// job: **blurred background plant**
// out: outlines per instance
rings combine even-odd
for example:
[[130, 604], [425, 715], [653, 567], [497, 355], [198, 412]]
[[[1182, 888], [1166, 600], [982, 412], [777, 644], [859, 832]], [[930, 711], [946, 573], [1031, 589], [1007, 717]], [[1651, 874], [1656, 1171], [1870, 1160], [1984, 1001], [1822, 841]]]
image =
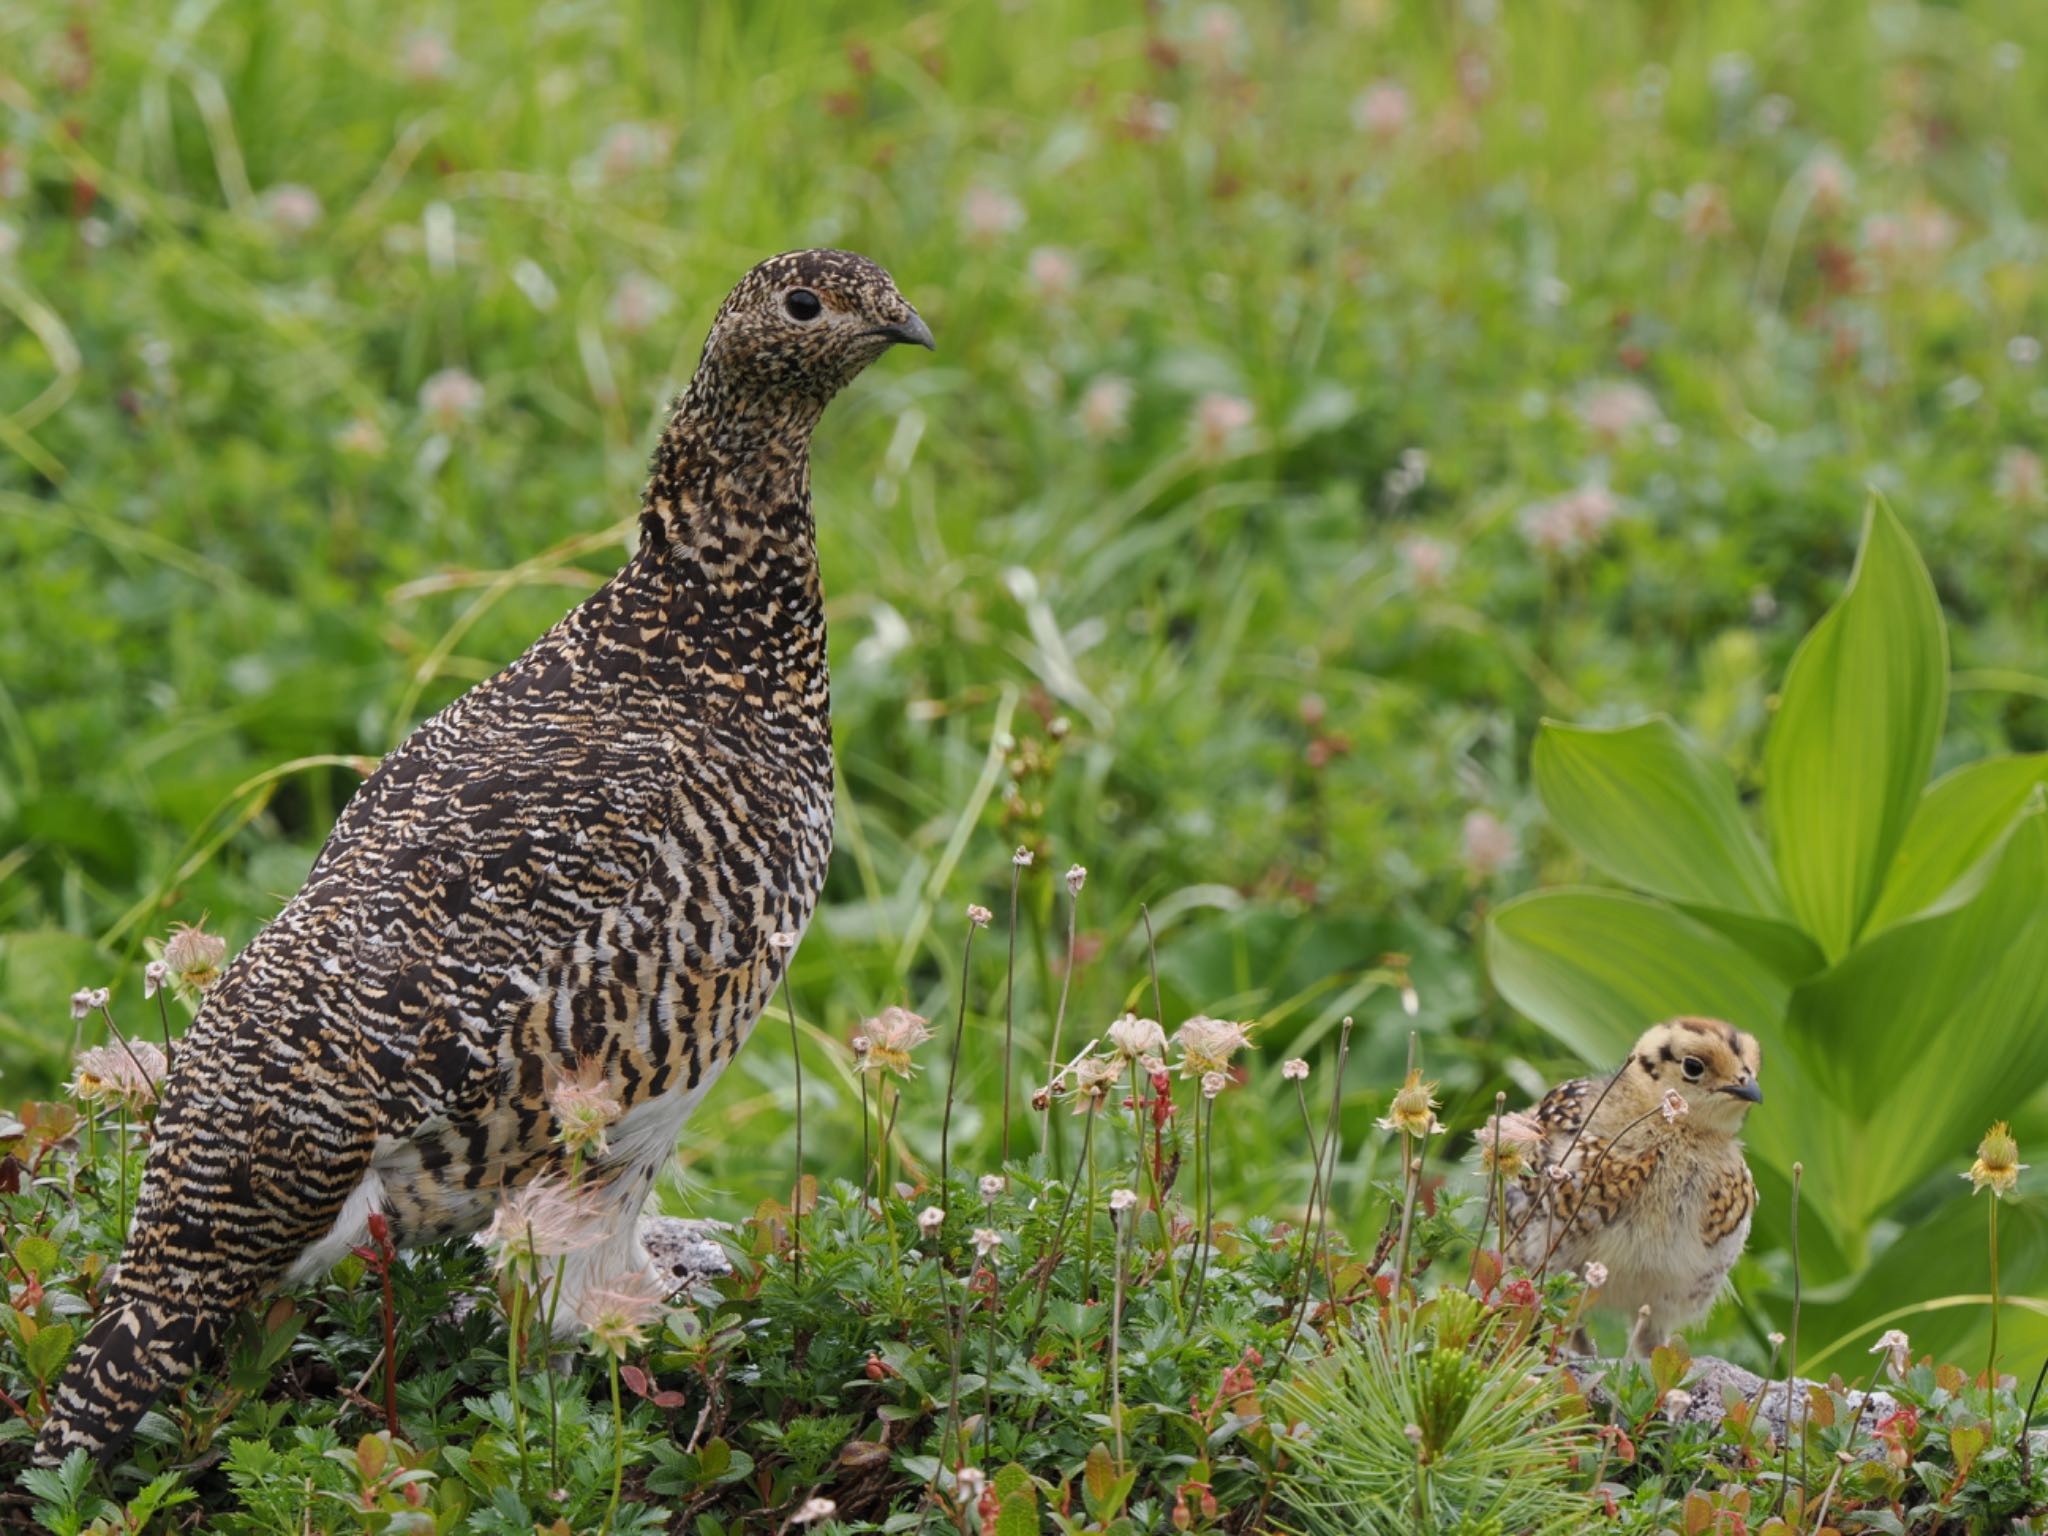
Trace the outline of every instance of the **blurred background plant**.
[[[298, 883], [358, 776], [423, 716], [508, 659], [623, 555], [648, 444], [726, 285], [764, 251], [830, 241], [887, 263], [941, 337], [932, 366], [876, 371], [823, 427], [817, 477], [840, 745], [839, 857], [796, 969], [816, 1173], [861, 1121], [843, 1046], [857, 1020], [897, 1003], [941, 1020], [964, 990], [977, 1040], [1002, 1027], [1001, 945], [983, 945], [969, 978], [941, 912], [1007, 905], [1011, 848], [1024, 844], [1018, 1017], [1043, 1030], [1064, 987], [1078, 1043], [1144, 1000], [1148, 905], [1168, 1025], [1202, 1007], [1257, 1022], [1260, 1058], [1329, 1057], [1341, 1017], [1358, 1016], [1332, 1219], [1361, 1245], [1381, 1230], [1384, 1140], [1368, 1137], [1418, 1029], [1455, 1131], [1613, 1051], [1607, 1020], [1521, 1015], [1478, 956], [1486, 913], [1523, 890], [1617, 871], [1539, 796], [1527, 762], [1544, 716], [1600, 728], [1668, 713], [1750, 805], [1765, 786], [1772, 682], [1847, 581], [1868, 485], [1890, 495], [1948, 620], [1948, 695], [1912, 789], [1997, 754], [2048, 750], [2044, 192], [2029, 176], [2048, 117], [2048, 12], [2016, 0], [1937, 6], [1748, 0], [1698, 7], [1167, 4], [1112, 13], [1071, 0], [924, 10], [822, 5], [578, 8], [50, 3], [0, 16], [0, 1058], [11, 1100], [50, 1092], [79, 1038], [61, 1000], [98, 983], [133, 1003], [145, 938], [200, 911], [238, 948]], [[2001, 1102], [1948, 1107], [1938, 1044], [1891, 1032], [1898, 1090], [1808, 1122], [1791, 1051], [1774, 1051], [1754, 1136], [1767, 1174], [1797, 1137], [1852, 1122], [1808, 1257], [1845, 1332], [1871, 1319], [1865, 1296], [1913, 1300], [1953, 1288], [1922, 1261], [1968, 1213], [1930, 1195], [1952, 1122], [2010, 1115], [2023, 1144], [2048, 1131], [2037, 1073], [2014, 1071]], [[749, 1049], [693, 1119], [670, 1208], [729, 1214], [787, 1187], [795, 1095], [786, 1052]], [[1285, 1083], [1259, 1071], [1268, 1112], [1218, 1116], [1211, 1159], [1221, 1213], [1299, 1211], [1312, 1160]], [[1694, 1341], [1756, 1358], [1783, 1325], [1785, 1194], [1768, 1186], [1762, 1226], [1729, 1306]], [[987, 1166], [1002, 1134], [996, 1053], [967, 1052], [950, 1136], [955, 1167]], [[928, 1164], [942, 1136], [936, 1099], [914, 1096], [899, 1135]], [[2000, 1228], [2012, 1275], [2041, 1244], [2024, 1190]], [[1792, 905], [1831, 961], [1876, 920], [1823, 920]], [[1061, 869], [1091, 863], [1069, 960]], [[1860, 1004], [1834, 1070], [1863, 1076]], [[1972, 1306], [1929, 1315], [1928, 1327], [1976, 1328]], [[2043, 1343], [2010, 1316], [2005, 1351]]]

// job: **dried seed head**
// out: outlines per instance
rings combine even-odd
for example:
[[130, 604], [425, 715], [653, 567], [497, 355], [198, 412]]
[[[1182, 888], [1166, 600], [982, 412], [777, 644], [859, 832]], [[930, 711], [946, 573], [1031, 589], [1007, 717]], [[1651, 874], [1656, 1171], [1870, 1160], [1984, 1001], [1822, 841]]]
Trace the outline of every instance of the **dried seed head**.
[[2016, 1190], [2019, 1173], [2029, 1166], [2018, 1162], [2018, 1147], [2006, 1121], [2000, 1121], [1993, 1125], [1978, 1147], [1976, 1159], [1964, 1176], [1973, 1183], [1973, 1194], [1989, 1187], [1995, 1198], [2005, 1198]]
[[1437, 1083], [1422, 1081], [1420, 1069], [1410, 1070], [1391, 1103], [1388, 1114], [1375, 1122], [1378, 1128], [1417, 1137], [1438, 1133], [1443, 1129], [1433, 1112], [1439, 1103], [1433, 1096]]

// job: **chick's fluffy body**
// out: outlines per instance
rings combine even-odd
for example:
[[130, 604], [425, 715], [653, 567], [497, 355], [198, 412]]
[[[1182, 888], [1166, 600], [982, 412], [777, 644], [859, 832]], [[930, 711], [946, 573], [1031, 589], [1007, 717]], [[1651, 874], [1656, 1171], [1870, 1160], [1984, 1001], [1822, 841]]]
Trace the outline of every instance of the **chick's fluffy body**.
[[1507, 1188], [1510, 1257], [1527, 1267], [1580, 1270], [1597, 1263], [1607, 1272], [1596, 1302], [1631, 1319], [1630, 1351], [1642, 1355], [1709, 1310], [1746, 1242], [1757, 1197], [1738, 1137], [1748, 1110], [1759, 1101], [1760, 1048], [1754, 1038], [1717, 1019], [1681, 1018], [1648, 1029], [1616, 1075], [1569, 1081], [1552, 1090], [1533, 1111], [1544, 1134], [1531, 1169]]

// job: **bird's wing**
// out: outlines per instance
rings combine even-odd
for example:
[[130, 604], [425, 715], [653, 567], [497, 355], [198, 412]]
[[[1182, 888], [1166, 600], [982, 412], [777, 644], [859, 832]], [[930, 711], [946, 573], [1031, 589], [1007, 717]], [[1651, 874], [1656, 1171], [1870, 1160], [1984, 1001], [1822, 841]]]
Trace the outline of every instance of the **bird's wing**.
[[1755, 1185], [1746, 1163], [1739, 1158], [1709, 1185], [1701, 1219], [1701, 1238], [1709, 1248], [1743, 1230], [1752, 1216], [1757, 1198]]

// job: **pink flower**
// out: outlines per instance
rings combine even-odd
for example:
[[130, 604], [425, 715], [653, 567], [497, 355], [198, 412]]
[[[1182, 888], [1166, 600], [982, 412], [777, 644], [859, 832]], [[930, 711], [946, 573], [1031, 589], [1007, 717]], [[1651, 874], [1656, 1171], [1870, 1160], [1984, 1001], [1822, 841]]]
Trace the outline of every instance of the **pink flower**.
[[1639, 429], [1653, 426], [1663, 418], [1654, 398], [1642, 385], [1624, 380], [1600, 384], [1586, 391], [1579, 399], [1577, 409], [1581, 420], [1594, 435], [1610, 445]]
[[1994, 479], [1994, 491], [2000, 501], [2013, 508], [2037, 509], [2048, 503], [2048, 480], [2041, 457], [2027, 448], [2014, 446], [2004, 449], [2000, 456]]
[[1041, 296], [1054, 304], [1070, 298], [1077, 289], [1080, 277], [1079, 265], [1070, 253], [1057, 247], [1042, 246], [1033, 249], [1028, 258], [1028, 270], [1031, 283]]
[[1462, 827], [1462, 861], [1469, 879], [1476, 882], [1490, 879], [1514, 862], [1518, 852], [1517, 840], [1511, 829], [1489, 811], [1475, 810], [1465, 817]]
[[961, 221], [964, 232], [973, 243], [986, 245], [994, 243], [1019, 229], [1025, 221], [1025, 210], [1019, 201], [1009, 193], [983, 185], [976, 185], [968, 190], [962, 205]]
[[643, 1268], [636, 1268], [585, 1289], [576, 1299], [575, 1313], [599, 1348], [619, 1358], [642, 1342], [646, 1326], [661, 1315], [667, 1298], [660, 1284]]
[[116, 1043], [84, 1050], [78, 1057], [69, 1091], [83, 1102], [106, 1100], [121, 1103], [137, 1113], [157, 1101], [168, 1069], [161, 1048], [146, 1040], [138, 1039], [127, 1045]]
[[1384, 143], [1398, 136], [1408, 125], [1412, 116], [1412, 103], [1408, 92], [1398, 81], [1382, 80], [1370, 85], [1353, 102], [1351, 113], [1354, 126]]
[[607, 314], [613, 326], [623, 335], [636, 336], [649, 330], [665, 317], [673, 305], [673, 295], [668, 289], [643, 273], [631, 272], [623, 277], [612, 295], [607, 308]]
[[1456, 558], [1455, 549], [1443, 541], [1430, 537], [1417, 535], [1404, 539], [1398, 547], [1398, 554], [1410, 585], [1417, 591], [1434, 591], [1441, 588]]
[[976, 929], [987, 928], [992, 921], [993, 913], [988, 907], [971, 903], [966, 909], [966, 917]]
[[434, 373], [421, 386], [418, 397], [421, 410], [437, 431], [451, 432], [481, 409], [484, 399], [483, 387], [471, 374], [459, 368], [447, 368]]
[[261, 214], [273, 228], [288, 236], [302, 235], [320, 223], [324, 211], [321, 200], [310, 188], [295, 183], [283, 183], [268, 189], [260, 200]]
[[1200, 1078], [1227, 1070], [1231, 1056], [1250, 1045], [1249, 1038], [1243, 1024], [1200, 1015], [1187, 1019], [1174, 1036], [1173, 1043], [1183, 1054], [1178, 1066], [1183, 1078]]
[[556, 1125], [555, 1139], [573, 1152], [582, 1152], [601, 1157], [608, 1151], [607, 1130], [624, 1111], [614, 1086], [604, 1078], [602, 1062], [593, 1059], [582, 1063], [575, 1077], [558, 1074], [546, 1097]]
[[608, 1223], [587, 1195], [543, 1174], [502, 1197], [488, 1226], [472, 1240], [492, 1254], [496, 1268], [532, 1267], [539, 1259], [559, 1257], [598, 1245], [608, 1234]]
[[1251, 426], [1256, 415], [1251, 403], [1241, 397], [1212, 391], [1197, 400], [1192, 419], [1192, 430], [1198, 452], [1204, 457], [1213, 459], [1222, 456], [1236, 438]]
[[1129, 413], [1134, 396], [1134, 389], [1128, 380], [1114, 376], [1105, 376], [1092, 381], [1082, 395], [1076, 414], [1083, 433], [1093, 441], [1102, 442], [1122, 436], [1127, 429]]
[[907, 1081], [917, 1070], [911, 1054], [933, 1037], [926, 1019], [899, 1006], [891, 1006], [863, 1024], [862, 1032], [870, 1047], [858, 1062], [864, 1070], [892, 1072]]
[[427, 85], [447, 79], [454, 71], [456, 60], [452, 48], [444, 36], [431, 30], [418, 30], [409, 35], [402, 44], [398, 64], [400, 72], [413, 85]]

